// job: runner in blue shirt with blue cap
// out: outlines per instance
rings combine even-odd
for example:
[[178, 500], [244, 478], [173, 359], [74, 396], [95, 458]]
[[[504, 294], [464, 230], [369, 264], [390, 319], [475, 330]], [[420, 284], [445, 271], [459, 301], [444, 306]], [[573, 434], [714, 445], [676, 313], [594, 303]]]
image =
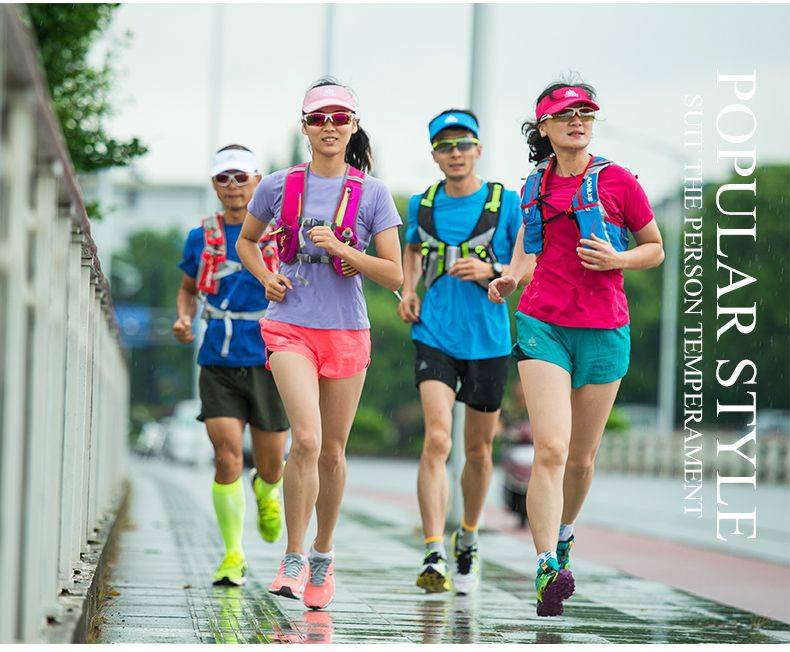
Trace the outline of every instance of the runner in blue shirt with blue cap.
[[[426, 550], [417, 585], [428, 592], [448, 591], [451, 584], [443, 538], [449, 491], [445, 464], [451, 448], [452, 409], [455, 399], [466, 404], [465, 446], [466, 460], [461, 479], [465, 510], [461, 527], [450, 536], [455, 565], [451, 582], [456, 592], [466, 594], [478, 588], [480, 573], [477, 528], [492, 472], [492, 444], [507, 376], [511, 343], [508, 307], [490, 303], [487, 298], [487, 284], [506, 271], [521, 223], [519, 196], [496, 182], [486, 182], [475, 174], [475, 165], [482, 152], [477, 117], [469, 110], [450, 109], [439, 114], [428, 123], [432, 154], [444, 177], [410, 200], [404, 259], [403, 298], [397, 314], [411, 326], [416, 350], [415, 374], [424, 414], [425, 436], [418, 477], [418, 493]], [[422, 301], [416, 291], [421, 277], [426, 291]]]
[[[191, 323], [201, 302], [204, 316], [208, 323], [198, 356], [201, 411], [198, 419], [204, 422], [215, 451], [215, 474], [212, 492], [214, 506], [226, 553], [214, 576], [214, 584], [244, 585], [247, 568], [242, 543], [245, 508], [245, 495], [241, 475], [243, 468], [242, 445], [245, 423], [250, 425], [255, 466], [250, 476], [258, 508], [258, 530], [264, 540], [275, 543], [280, 537], [283, 529], [280, 490], [282, 482], [282, 465], [288, 420], [271, 372], [265, 368], [265, 354], [259, 326], [268, 302], [258, 280], [241, 266], [235, 246], [254, 190], [261, 178], [254, 154], [245, 146], [233, 144], [217, 151], [211, 171], [212, 185], [224, 210], [202, 220], [201, 225], [188, 233], [179, 267], [184, 273], [177, 297], [177, 319], [172, 329], [177, 339], [186, 344], [195, 340]], [[270, 234], [259, 241], [262, 256], [267, 265], [276, 265], [278, 250]]]

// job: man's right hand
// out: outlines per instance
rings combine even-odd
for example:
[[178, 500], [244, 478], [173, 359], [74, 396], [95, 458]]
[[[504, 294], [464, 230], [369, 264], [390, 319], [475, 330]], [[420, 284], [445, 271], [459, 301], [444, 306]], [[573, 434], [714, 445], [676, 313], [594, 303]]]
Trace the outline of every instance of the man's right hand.
[[288, 289], [293, 289], [293, 286], [290, 280], [282, 274], [273, 274], [268, 276], [264, 282], [265, 294], [267, 300], [271, 301], [280, 302], [283, 300]]
[[420, 306], [421, 304], [419, 296], [414, 292], [404, 292], [402, 301], [398, 305], [397, 310], [398, 314], [403, 321], [407, 323], [415, 323], [419, 321], [420, 317]]
[[188, 316], [182, 316], [175, 321], [172, 327], [173, 332], [178, 341], [184, 344], [188, 344], [194, 341], [194, 335], [192, 331], [192, 319]]

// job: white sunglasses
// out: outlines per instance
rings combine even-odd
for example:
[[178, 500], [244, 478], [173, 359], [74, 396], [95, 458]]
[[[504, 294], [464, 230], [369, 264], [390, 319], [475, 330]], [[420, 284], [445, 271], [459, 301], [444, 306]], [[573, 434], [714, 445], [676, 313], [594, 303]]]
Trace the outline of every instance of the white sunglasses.
[[594, 120], [596, 114], [595, 110], [588, 107], [571, 107], [554, 114], [546, 114], [540, 118], [539, 122], [542, 122], [551, 118], [561, 121], [569, 121], [572, 117], [577, 116], [584, 121]]

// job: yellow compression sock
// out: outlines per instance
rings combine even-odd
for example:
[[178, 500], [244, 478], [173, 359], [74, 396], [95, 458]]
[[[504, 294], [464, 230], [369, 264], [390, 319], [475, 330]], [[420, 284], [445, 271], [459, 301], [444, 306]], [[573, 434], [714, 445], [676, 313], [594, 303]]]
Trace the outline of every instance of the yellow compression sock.
[[228, 484], [213, 483], [212, 491], [214, 507], [223, 541], [227, 552], [235, 551], [243, 554], [242, 543], [243, 526], [246, 503], [242, 480], [238, 478], [235, 482]]

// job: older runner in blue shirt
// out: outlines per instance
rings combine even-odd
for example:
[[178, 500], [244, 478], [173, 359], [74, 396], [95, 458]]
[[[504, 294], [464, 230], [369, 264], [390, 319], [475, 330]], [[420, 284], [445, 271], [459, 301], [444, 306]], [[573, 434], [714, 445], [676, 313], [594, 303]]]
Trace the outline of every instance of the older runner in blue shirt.
[[[241, 145], [230, 145], [218, 151], [211, 172], [213, 185], [224, 211], [203, 220], [202, 224], [188, 233], [179, 267], [184, 272], [177, 298], [177, 319], [173, 326], [174, 335], [182, 343], [193, 342], [192, 320], [201, 301], [208, 324], [199, 353], [201, 413], [198, 419], [204, 422], [215, 451], [215, 476], [212, 493], [214, 506], [226, 553], [214, 576], [214, 583], [240, 586], [245, 583], [247, 567], [242, 545], [245, 496], [241, 478], [243, 468], [242, 447], [244, 425], [250, 424], [255, 465], [251, 475], [252, 488], [258, 505], [258, 528], [263, 540], [276, 542], [282, 534], [282, 512], [280, 504], [280, 488], [282, 481], [282, 463], [288, 421], [271, 372], [265, 369], [265, 350], [258, 323], [268, 303], [258, 281], [241, 266], [235, 246], [247, 211], [246, 207], [261, 177], [253, 152]], [[276, 248], [261, 241], [263, 256], [275, 256]]]

